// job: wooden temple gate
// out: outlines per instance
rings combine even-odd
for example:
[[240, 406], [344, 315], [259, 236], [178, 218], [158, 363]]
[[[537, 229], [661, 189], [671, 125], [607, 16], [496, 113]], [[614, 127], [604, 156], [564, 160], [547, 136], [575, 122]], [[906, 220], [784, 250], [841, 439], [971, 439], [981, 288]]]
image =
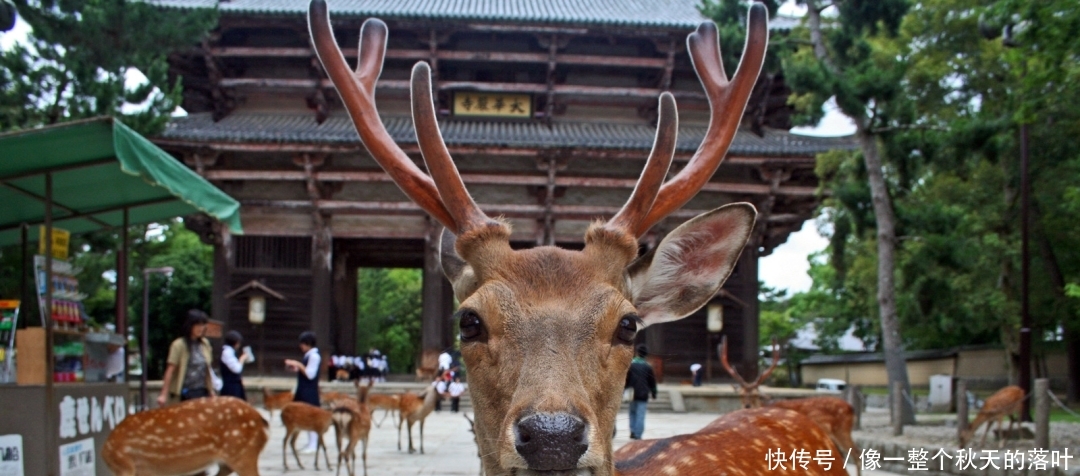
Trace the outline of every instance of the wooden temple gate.
[[[490, 12], [450, 12], [453, 1], [432, 2], [422, 13], [409, 4], [387, 0], [331, 9], [334, 27], [349, 63], [354, 63], [360, 22], [375, 15], [391, 27], [385, 65], [377, 90], [378, 106], [390, 135], [422, 166], [409, 115], [408, 78], [412, 64], [419, 60], [431, 63], [442, 132], [469, 191], [485, 213], [512, 221], [514, 247], [554, 244], [578, 249], [589, 222], [614, 215], [632, 190], [653, 141], [659, 92], [672, 91], [679, 103], [680, 127], [674, 174], [696, 149], [707, 125], [708, 106], [685, 49], [685, 36], [703, 20], [693, 0], [682, 0], [660, 12], [646, 0], [534, 0], [534, 9], [513, 10], [517, 2], [467, 5]], [[358, 266], [423, 268], [423, 349], [426, 361], [452, 344], [452, 292], [436, 262], [438, 225], [410, 202], [366, 153], [308, 42], [304, 0], [288, 0], [269, 10], [254, 0], [220, 2], [220, 25], [200, 47], [172, 55], [170, 72], [184, 79], [186, 117], [176, 119], [156, 142], [241, 202], [246, 235], [230, 237], [212, 222], [189, 220], [215, 247], [213, 317], [250, 336], [246, 302], [224, 298], [228, 292], [256, 279], [287, 298], [267, 305], [266, 357], [271, 363], [295, 354], [298, 333], [314, 329], [324, 353], [356, 353], [356, 283]], [[819, 203], [813, 156], [833, 148], [851, 148], [851, 141], [790, 135], [788, 90], [779, 75], [762, 75], [726, 161], [697, 197], [653, 229], [641, 242], [646, 249], [687, 218], [730, 202], [747, 201], [759, 208], [759, 224], [732, 277], [713, 301], [723, 308], [723, 333], [731, 336], [732, 361], [751, 377], [755, 373], [758, 351], [757, 262], [809, 219]], [[715, 347], [721, 333], [706, 332], [706, 310], [686, 319], [648, 329], [645, 335], [652, 352], [663, 357], [667, 375], [687, 375], [689, 363], [716, 364]], [[581, 4], [578, 13], [543, 14], [564, 3]], [[166, 5], [195, 8], [202, 0], [169, 0]], [[792, 25], [788, 20], [773, 22], [774, 32]], [[735, 54], [735, 45], [722, 45], [726, 55]]]

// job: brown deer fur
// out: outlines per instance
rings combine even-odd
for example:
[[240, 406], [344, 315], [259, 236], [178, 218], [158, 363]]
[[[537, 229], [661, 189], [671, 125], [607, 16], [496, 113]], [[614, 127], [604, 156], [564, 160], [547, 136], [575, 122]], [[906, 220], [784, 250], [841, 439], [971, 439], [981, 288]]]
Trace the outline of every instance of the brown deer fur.
[[407, 393], [401, 395], [399, 407], [398, 438], [398, 450], [401, 450], [401, 431], [404, 426], [408, 434], [408, 453], [415, 453], [412, 436], [412, 430], [413, 424], [419, 422], [420, 453], [424, 454], [423, 439], [423, 433], [424, 421], [433, 410], [438, 397], [437, 392], [433, 387], [428, 387], [422, 395]]
[[374, 383], [369, 378], [369, 384], [365, 386], [360, 385], [359, 381], [354, 383], [357, 390], [357, 398], [365, 403], [372, 411], [383, 408], [384, 412], [383, 418], [377, 422], [373, 421], [376, 427], [381, 427], [382, 422], [389, 416], [394, 416], [394, 422], [397, 423], [396, 414], [400, 406], [400, 402], [401, 396], [397, 394], [384, 394], [370, 393]]
[[327, 468], [331, 468], [326, 446], [323, 440], [323, 435], [332, 424], [332, 415], [330, 411], [301, 402], [293, 402], [286, 405], [281, 411], [281, 419], [285, 427], [285, 435], [282, 446], [284, 468], [288, 471], [286, 446], [290, 447], [300, 469], [304, 469], [297, 453], [295, 443], [301, 431], [315, 431], [318, 436], [314, 465], [318, 471], [318, 455], [321, 448], [325, 458]]
[[[777, 408], [757, 408], [740, 410], [724, 415], [696, 433], [661, 439], [632, 442], [614, 453], [615, 468], [619, 476], [648, 476], [669, 474], [683, 476], [711, 476], [719, 474], [771, 474], [765, 462], [769, 451], [786, 450], [788, 456], [795, 450], [806, 450], [811, 457], [807, 466], [794, 469], [790, 461], [784, 470], [777, 468], [775, 472], [815, 476], [847, 476], [844, 466], [844, 456], [837, 453], [830, 438], [813, 422], [804, 415], [790, 410]], [[830, 467], [817, 463], [813, 458], [819, 451], [828, 451], [833, 459]]]
[[[339, 473], [344, 460], [349, 476], [355, 476], [355, 448], [358, 442], [362, 442], [361, 454], [363, 474], [367, 476], [366, 457], [366, 451], [372, 422], [371, 411], [363, 402], [349, 401], [342, 404], [333, 409], [332, 418], [335, 429], [337, 447], [339, 452], [337, 474]], [[342, 444], [345, 437], [349, 438], [347, 446], [343, 449]]]
[[273, 414], [273, 410], [280, 410], [293, 401], [294, 397], [293, 393], [290, 391], [285, 391], [276, 393], [272, 393], [267, 387], [262, 388], [263, 394], [263, 405], [265, 410], [269, 413], [270, 421], [274, 421]]
[[163, 476], [184, 475], [200, 471], [212, 464], [219, 464], [219, 476], [229, 475], [234, 471], [241, 476], [258, 476], [258, 458], [269, 437], [268, 424], [256, 410], [244, 401], [231, 397], [214, 397], [191, 400], [167, 407], [142, 412], [128, 416], [110, 433], [101, 450], [101, 458], [116, 476]]
[[[1004, 417], [1010, 418], [1009, 430], [1011, 431], [1015, 423], [1025, 397], [1023, 390], [1018, 386], [1008, 386], [1001, 389], [986, 399], [975, 419], [966, 430], [960, 433], [960, 447], [966, 446], [971, 440], [978, 428], [985, 423], [987, 427], [980, 442], [979, 447], [984, 446], [986, 438], [992, 427], [994, 422], [998, 423], [999, 434], [1002, 430]], [[999, 447], [1004, 445], [1004, 433], [999, 440]]]

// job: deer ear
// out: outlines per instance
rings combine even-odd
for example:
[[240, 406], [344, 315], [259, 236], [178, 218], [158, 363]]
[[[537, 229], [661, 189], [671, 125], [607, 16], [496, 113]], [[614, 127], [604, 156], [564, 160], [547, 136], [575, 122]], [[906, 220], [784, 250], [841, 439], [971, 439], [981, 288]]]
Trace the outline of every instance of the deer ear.
[[456, 297], [459, 302], [463, 301], [477, 289], [477, 282], [475, 274], [471, 266], [458, 256], [455, 249], [456, 237], [452, 232], [444, 228], [441, 235], [439, 253], [441, 264], [444, 274], [451, 283]]
[[653, 253], [644, 255], [628, 267], [634, 304], [646, 326], [681, 319], [702, 307], [717, 293], [733, 269], [753, 230], [756, 214], [754, 207], [746, 203], [736, 203], [719, 208], [695, 217], [674, 230], [662, 240]]

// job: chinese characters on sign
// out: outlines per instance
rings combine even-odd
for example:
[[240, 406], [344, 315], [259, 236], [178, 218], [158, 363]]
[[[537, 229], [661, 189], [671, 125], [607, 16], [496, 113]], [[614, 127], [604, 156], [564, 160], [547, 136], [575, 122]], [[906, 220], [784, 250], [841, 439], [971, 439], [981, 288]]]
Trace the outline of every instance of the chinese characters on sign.
[[464, 92], [454, 92], [453, 112], [454, 116], [486, 116], [524, 118], [530, 118], [532, 114], [532, 100], [530, 95], [522, 94], [486, 93]]
[[[794, 449], [786, 450], [778, 448], [769, 450], [765, 457], [768, 471], [796, 471], [808, 469], [808, 465], [818, 465], [828, 472], [835, 463], [846, 469], [849, 464], [858, 465], [865, 470], [882, 470], [882, 462], [895, 462], [907, 465], [907, 471], [926, 471], [933, 470], [942, 471], [951, 466], [961, 470], [971, 469], [981, 471], [989, 469], [1008, 470], [1051, 471], [1057, 467], [1067, 471], [1069, 462], [1073, 457], [1066, 448], [1062, 450], [1033, 449], [1029, 450], [985, 450], [961, 449], [953, 451], [939, 449], [932, 454], [926, 448], [915, 448], [908, 450], [906, 458], [902, 456], [894, 457], [883, 456], [876, 449], [863, 449], [859, 455], [851, 454], [851, 450], [842, 458], [834, 457], [832, 450], [818, 450], [813, 455], [805, 449]], [[853, 455], [857, 461], [851, 461]]]

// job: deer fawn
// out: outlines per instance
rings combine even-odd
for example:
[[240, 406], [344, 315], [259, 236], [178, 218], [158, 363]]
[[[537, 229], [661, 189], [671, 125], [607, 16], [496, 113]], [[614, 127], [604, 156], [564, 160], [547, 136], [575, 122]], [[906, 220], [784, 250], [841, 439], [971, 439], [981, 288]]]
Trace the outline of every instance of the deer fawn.
[[722, 339], [720, 346], [721, 363], [724, 368], [738, 383], [737, 389], [739, 392], [743, 408], [756, 408], [761, 407], [761, 403], [762, 395], [759, 389], [760, 385], [769, 377], [776, 368], [779, 358], [779, 349], [775, 338], [773, 341], [773, 358], [770, 367], [765, 371], [761, 373], [753, 383], [748, 383], [729, 363], [727, 355], [727, 336], [725, 335]]
[[[355, 476], [355, 448], [358, 442], [362, 442], [362, 452], [361, 456], [364, 476], [367, 476], [366, 463], [366, 450], [372, 422], [371, 412], [362, 399], [358, 402], [351, 399], [347, 401], [340, 401], [332, 411], [332, 419], [335, 430], [337, 446], [339, 452], [337, 474], [339, 474], [344, 459], [349, 476]], [[349, 441], [346, 448], [342, 449], [342, 441], [345, 436]]]
[[183, 475], [197, 472], [212, 464], [219, 464], [218, 476], [223, 476], [235, 472], [241, 476], [258, 476], [258, 458], [269, 437], [268, 424], [256, 410], [244, 401], [231, 397], [214, 397], [193, 400], [128, 416], [111, 432], [101, 450], [101, 458], [116, 476], [133, 476], [138, 475], [161, 476]]
[[[791, 410], [776, 408], [755, 408], [735, 411], [720, 417], [696, 433], [655, 440], [632, 441], [614, 453], [615, 468], [622, 476], [639, 475], [643, 476], [667, 474], [686, 476], [701, 476], [721, 474], [768, 474], [765, 458], [772, 451], [806, 450], [809, 461], [798, 474], [811, 475], [848, 475], [844, 467], [844, 455], [835, 453], [830, 439], [822, 430], [805, 416]], [[827, 454], [831, 464], [819, 464], [813, 457]], [[795, 462], [787, 461], [785, 468], [776, 467], [776, 471], [795, 470]]]
[[401, 450], [401, 431], [404, 426], [408, 434], [408, 453], [415, 453], [412, 436], [412, 428], [415, 422], [419, 422], [420, 453], [424, 454], [423, 439], [423, 432], [424, 422], [428, 415], [433, 411], [438, 394], [434, 387], [429, 387], [420, 395], [409, 393], [402, 394], [399, 399], [398, 444], [398, 450]]
[[1018, 386], [1006, 386], [986, 399], [975, 419], [958, 437], [961, 449], [968, 444], [980, 426], [986, 423], [987, 426], [979, 445], [984, 446], [986, 438], [994, 423], [998, 422], [998, 430], [1000, 434], [999, 447], [1004, 445], [1005, 434], [1002, 433], [1003, 421], [1006, 416], [1010, 419], [1009, 431], [1011, 432], [1015, 423], [1025, 397], [1023, 390]]
[[[384, 409], [384, 417], [379, 421], [374, 423], [376, 427], [381, 427], [382, 422], [389, 416], [393, 415], [399, 411], [401, 396], [394, 394], [374, 394], [370, 392], [373, 384], [369, 378], [369, 384], [365, 387], [360, 385], [358, 381], [354, 384], [357, 390], [358, 399], [366, 402], [367, 406], [373, 411], [377, 409]], [[397, 417], [395, 416], [393, 421], [397, 422]]]
[[264, 387], [263, 389], [263, 403], [264, 409], [268, 412], [270, 419], [269, 421], [273, 421], [273, 410], [280, 410], [293, 401], [294, 396], [291, 391], [285, 391], [276, 393], [272, 393], [268, 388]]
[[327, 468], [331, 469], [327, 449], [322, 437], [332, 424], [332, 413], [325, 409], [301, 402], [291, 402], [282, 408], [280, 415], [285, 428], [285, 434], [282, 447], [284, 468], [288, 471], [286, 446], [290, 447], [300, 469], [304, 469], [297, 453], [295, 443], [301, 431], [312, 431], [318, 434], [318, 441], [315, 453], [314, 469], [318, 470], [318, 456], [320, 448], [324, 455]]
[[[723, 69], [715, 24], [705, 22], [687, 39], [691, 57], [710, 104], [710, 123], [700, 147], [683, 169], [664, 184], [675, 151], [677, 114], [673, 95], [660, 94], [657, 135], [643, 172], [626, 205], [606, 223], [595, 223], [585, 234], [583, 251], [572, 251], [550, 246], [512, 250], [508, 223], [486, 217], [469, 195], [441, 137], [432, 98], [431, 68], [422, 61], [412, 69], [412, 112], [418, 145], [430, 176], [422, 171], [390, 137], [376, 110], [374, 92], [385, 54], [387, 26], [371, 18], [361, 28], [358, 67], [351, 71], [334, 37], [325, 0], [311, 0], [308, 25], [317, 55], [343, 101], [367, 150], [408, 197], [446, 227], [439, 245], [442, 265], [460, 303], [458, 313], [462, 357], [469, 370], [477, 433], [485, 473], [529, 475], [542, 471], [606, 476], [615, 472], [610, 439], [636, 335], [645, 326], [681, 319], [705, 305], [720, 289], [752, 234], [757, 211], [749, 203], [731, 204], [697, 216], [670, 232], [655, 249], [639, 258], [639, 239], [653, 226], [694, 197], [715, 172], [732, 141], [761, 68], [767, 44], [767, 12], [761, 4], [751, 5], [747, 38], [738, 72], [730, 82]], [[401, 421], [408, 417], [403, 396]], [[764, 453], [753, 460], [765, 462]]]

